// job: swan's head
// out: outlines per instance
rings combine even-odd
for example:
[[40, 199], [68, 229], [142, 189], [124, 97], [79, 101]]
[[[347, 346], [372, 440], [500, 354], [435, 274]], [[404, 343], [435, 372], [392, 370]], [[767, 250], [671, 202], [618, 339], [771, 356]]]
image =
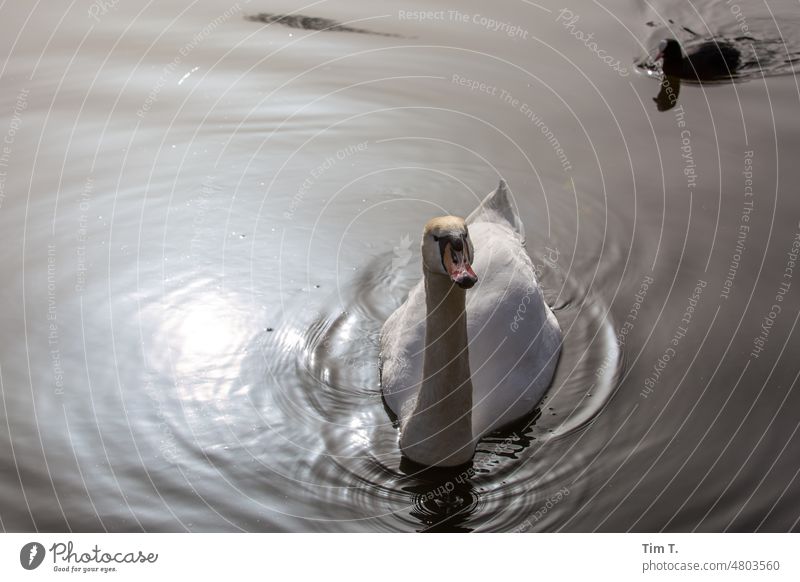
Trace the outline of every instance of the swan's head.
[[421, 247], [422, 251], [423, 268], [431, 273], [446, 276], [459, 286], [466, 289], [470, 288], [477, 282], [478, 278], [471, 266], [474, 255], [474, 249], [470, 238], [465, 220], [454, 216], [445, 216], [432, 219], [425, 225]]

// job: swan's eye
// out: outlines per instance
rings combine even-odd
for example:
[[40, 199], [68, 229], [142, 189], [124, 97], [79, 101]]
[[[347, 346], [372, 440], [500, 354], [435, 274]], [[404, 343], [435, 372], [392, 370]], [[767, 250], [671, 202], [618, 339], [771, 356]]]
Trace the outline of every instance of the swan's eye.
[[435, 242], [438, 242], [439, 241], [439, 237], [437, 235], [433, 235], [433, 238]]

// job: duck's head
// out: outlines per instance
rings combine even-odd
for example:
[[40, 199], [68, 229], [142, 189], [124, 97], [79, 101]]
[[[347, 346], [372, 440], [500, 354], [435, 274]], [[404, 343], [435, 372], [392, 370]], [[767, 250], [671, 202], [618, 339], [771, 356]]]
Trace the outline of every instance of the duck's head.
[[444, 216], [432, 219], [425, 225], [421, 247], [422, 251], [423, 268], [433, 274], [447, 276], [455, 283], [465, 289], [471, 288], [477, 282], [478, 278], [471, 266], [474, 255], [474, 250], [464, 218], [452, 216]]
[[658, 52], [655, 61], [662, 60], [665, 62], [679, 62], [683, 57], [682, 49], [678, 41], [672, 38], [668, 38], [661, 41], [658, 47]]

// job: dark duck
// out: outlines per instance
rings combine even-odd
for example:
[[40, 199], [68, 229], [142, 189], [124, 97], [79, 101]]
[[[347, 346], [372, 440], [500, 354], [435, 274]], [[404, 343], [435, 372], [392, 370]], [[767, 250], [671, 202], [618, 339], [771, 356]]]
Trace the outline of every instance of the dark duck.
[[707, 41], [692, 47], [690, 53], [685, 56], [678, 41], [674, 39], [664, 39], [660, 44], [656, 61], [662, 60], [662, 70], [665, 76], [674, 77], [690, 80], [709, 81], [729, 79], [734, 76], [740, 63], [741, 56], [739, 50], [727, 42], [721, 41]]

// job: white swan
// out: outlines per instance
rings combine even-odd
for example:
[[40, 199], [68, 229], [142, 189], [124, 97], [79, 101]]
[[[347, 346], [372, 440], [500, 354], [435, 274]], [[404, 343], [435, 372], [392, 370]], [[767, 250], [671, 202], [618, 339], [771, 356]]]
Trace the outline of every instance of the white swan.
[[550, 386], [561, 348], [561, 333], [557, 320], [543, 298], [531, 261], [524, 248], [522, 222], [510, 202], [506, 184], [502, 180], [497, 190], [490, 194], [467, 219], [449, 216], [431, 219], [425, 226], [422, 243], [423, 280], [411, 290], [407, 299], [386, 321], [381, 331], [381, 384], [385, 402], [400, 420], [400, 448], [407, 458], [423, 465], [456, 466], [471, 460], [478, 438], [530, 413]]

